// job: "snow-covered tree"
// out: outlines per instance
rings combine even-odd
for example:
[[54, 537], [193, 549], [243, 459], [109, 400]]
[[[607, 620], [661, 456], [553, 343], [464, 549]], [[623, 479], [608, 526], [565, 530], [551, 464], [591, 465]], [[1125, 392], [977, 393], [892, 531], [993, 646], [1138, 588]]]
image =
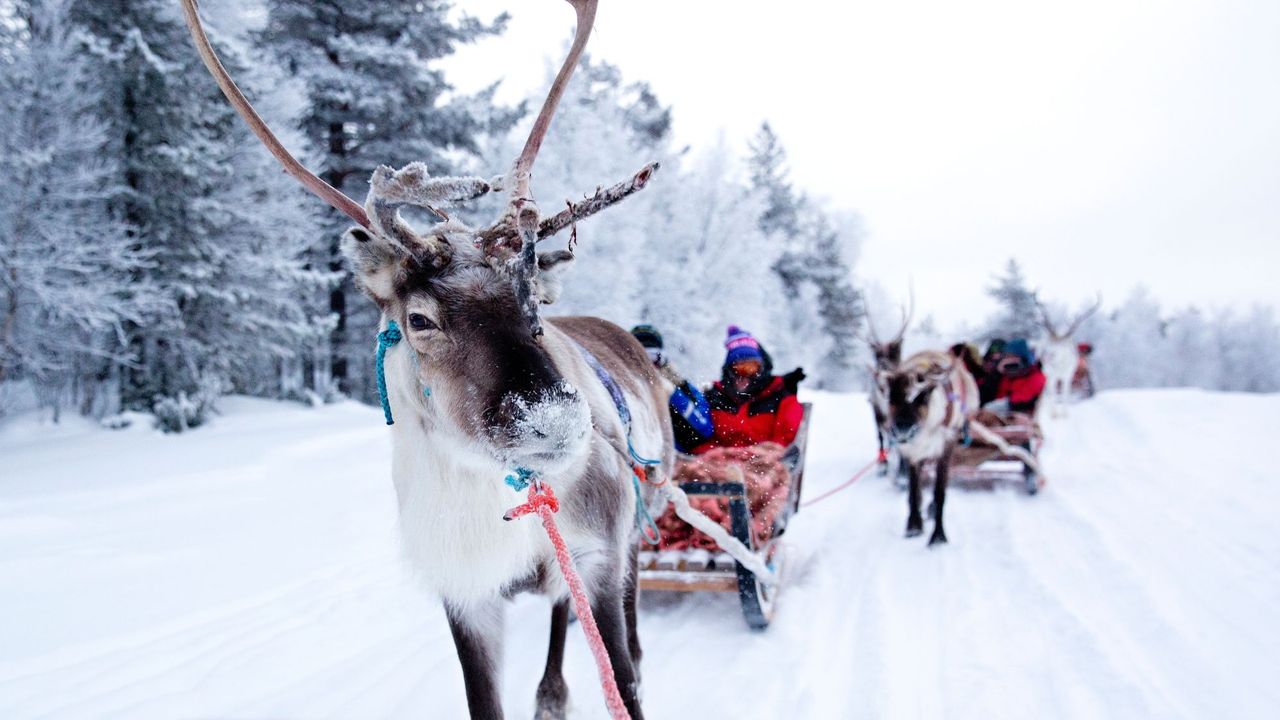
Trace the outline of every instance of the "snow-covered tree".
[[786, 325], [775, 324], [772, 311], [783, 289], [769, 262], [774, 255], [767, 238], [757, 227], [758, 196], [749, 189], [730, 149], [721, 141], [695, 156], [685, 169], [677, 167], [655, 191], [655, 200], [664, 210], [649, 240], [647, 267], [651, 268], [642, 286], [645, 300], [640, 318], [665, 330], [668, 350], [688, 375], [704, 380], [718, 377], [725, 352], [723, 346], [727, 325], [734, 324], [750, 330], [781, 363], [788, 362]]
[[[216, 393], [254, 383], [264, 367], [296, 355], [324, 326], [324, 319], [307, 310], [307, 295], [326, 279], [323, 272], [305, 270], [299, 257], [315, 236], [312, 201], [277, 166], [227, 104], [196, 56], [175, 4], [158, 0], [79, 0], [74, 14], [94, 37], [86, 45], [106, 94], [100, 110], [115, 135], [112, 150], [121, 158], [127, 193], [118, 207], [135, 231], [135, 243], [149, 253], [150, 263], [135, 274], [135, 281], [151, 284], [173, 309], [130, 326], [129, 335], [137, 360], [125, 373], [125, 402], [134, 406], [151, 406], [163, 397], [193, 399], [202, 408]], [[235, 75], [246, 64], [234, 48], [222, 46], [221, 57]]]
[[1236, 319], [1226, 313], [1221, 313], [1217, 319], [1218, 337], [1217, 350], [1223, 370], [1218, 383], [1218, 389], [1249, 392], [1280, 392], [1280, 363], [1276, 362], [1280, 354], [1280, 325], [1277, 325], [1273, 309], [1256, 305], [1248, 314]]
[[[441, 0], [386, 0], [375, 3], [315, 2], [311, 0], [267, 0], [267, 26], [257, 37], [305, 87], [306, 108], [298, 120], [315, 156], [317, 175], [354, 198], [363, 199], [372, 170], [383, 164], [399, 167], [412, 161], [424, 161], [436, 175], [458, 171], [459, 154], [477, 154], [484, 134], [506, 129], [521, 112], [494, 105], [492, 88], [473, 96], [458, 96], [433, 63], [453, 53], [457, 46], [502, 30], [506, 16], [487, 24], [465, 16], [454, 16], [452, 3]], [[328, 354], [318, 357], [317, 375], [332, 375], [342, 389], [365, 400], [372, 397], [371, 373], [349, 370], [351, 363], [365, 364], [378, 319], [375, 308], [358, 296], [348, 276], [329, 291], [326, 306], [336, 319]], [[312, 263], [338, 273], [344, 269], [337, 242], [350, 221], [335, 210], [312, 206], [322, 223]]]
[[1096, 343], [1090, 362], [1099, 387], [1156, 387], [1165, 385], [1172, 373], [1170, 369], [1178, 362], [1166, 338], [1166, 325], [1159, 306], [1145, 287], [1139, 286], [1134, 289], [1124, 303], [1111, 317], [1104, 334]]
[[1222, 357], [1217, 348], [1218, 338], [1214, 328], [1198, 308], [1189, 307], [1170, 318], [1166, 325], [1165, 339], [1171, 356], [1168, 377], [1162, 379], [1164, 384], [1175, 386], [1196, 387], [1212, 389], [1219, 385], [1222, 374]]
[[21, 377], [34, 382], [42, 402], [56, 413], [67, 400], [75, 400], [84, 412], [109, 409], [113, 403], [98, 391], [128, 354], [122, 338], [126, 323], [138, 324], [167, 305], [139, 275], [149, 264], [150, 252], [135, 243], [131, 229], [112, 203], [126, 193], [118, 159], [111, 152], [110, 127], [96, 115], [101, 105], [97, 68], [82, 54], [83, 34], [68, 21], [68, 0], [31, 0], [10, 4], [13, 15], [0, 25], [5, 53], [0, 62], [0, 172], [6, 181], [0, 188], [0, 382]]
[[989, 321], [988, 337], [1016, 338], [1035, 338], [1043, 333], [1034, 293], [1028, 288], [1020, 266], [1016, 260], [1012, 258], [1007, 263], [1003, 274], [995, 278], [995, 284], [987, 288], [987, 294], [997, 302], [999, 309], [996, 315]]
[[794, 356], [796, 362], [816, 370], [815, 385], [841, 389], [851, 388], [856, 380], [857, 335], [864, 312], [859, 294], [853, 285], [848, 250], [858, 241], [846, 228], [837, 228], [825, 212], [806, 196], [795, 191], [789, 179], [785, 151], [778, 137], [766, 121], [751, 140], [748, 162], [752, 186], [764, 207], [757, 219], [758, 227], [778, 250], [771, 267], [780, 280], [783, 292], [781, 306], [788, 337], [784, 348]]

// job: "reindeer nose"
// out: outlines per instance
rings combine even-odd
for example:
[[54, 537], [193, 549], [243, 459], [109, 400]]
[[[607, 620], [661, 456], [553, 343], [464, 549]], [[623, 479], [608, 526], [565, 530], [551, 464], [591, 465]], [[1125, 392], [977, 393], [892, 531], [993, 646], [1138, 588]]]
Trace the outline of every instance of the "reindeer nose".
[[556, 448], [566, 447], [578, 439], [589, 429], [590, 423], [589, 411], [575, 389], [565, 384], [558, 384], [537, 392], [512, 393], [506, 396], [500, 404], [496, 416], [497, 423], [519, 445], [529, 445], [531, 449], [545, 450], [550, 446]]

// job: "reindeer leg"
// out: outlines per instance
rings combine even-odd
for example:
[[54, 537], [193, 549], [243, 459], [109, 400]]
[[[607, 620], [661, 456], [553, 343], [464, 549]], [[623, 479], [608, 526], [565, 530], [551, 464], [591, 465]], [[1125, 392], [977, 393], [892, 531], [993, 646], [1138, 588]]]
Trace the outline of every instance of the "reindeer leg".
[[920, 508], [921, 500], [920, 473], [922, 466], [918, 463], [913, 462], [908, 465], [909, 479], [908, 495], [909, 515], [906, 528], [905, 536], [909, 538], [919, 536], [923, 531], [923, 522]]
[[631, 650], [628, 641], [628, 631], [624, 607], [621, 569], [615, 564], [616, 572], [604, 571], [591, 597], [592, 612], [606, 648], [620, 693], [632, 720], [642, 720], [643, 716], [638, 699], [638, 677], [632, 662]]
[[503, 616], [501, 600], [496, 599], [470, 605], [464, 610], [445, 604], [446, 613], [462, 669], [470, 717], [474, 719], [500, 720], [504, 717], [501, 703], [498, 680], [502, 654]]
[[629, 650], [637, 685], [640, 684], [642, 652], [638, 636], [637, 607], [639, 590], [638, 581], [638, 544], [633, 543], [629, 555], [629, 572], [625, 580], [625, 588], [623, 598], [625, 619], [627, 627], [627, 635]]
[[877, 466], [878, 464], [877, 474], [884, 477], [888, 472], [888, 461], [885, 444], [883, 426], [884, 418], [878, 408], [873, 407], [873, 413], [877, 433], [878, 445]]
[[569, 599], [566, 597], [554, 603], [552, 609], [549, 647], [545, 671], [537, 689], [536, 700], [535, 720], [565, 720], [567, 707], [568, 691], [562, 669], [569, 614]]
[[941, 456], [938, 460], [932, 500], [934, 520], [934, 528], [929, 541], [929, 546], [947, 542], [943, 524], [943, 510], [948, 482], [950, 458], [954, 447], [950, 442], [945, 447]]

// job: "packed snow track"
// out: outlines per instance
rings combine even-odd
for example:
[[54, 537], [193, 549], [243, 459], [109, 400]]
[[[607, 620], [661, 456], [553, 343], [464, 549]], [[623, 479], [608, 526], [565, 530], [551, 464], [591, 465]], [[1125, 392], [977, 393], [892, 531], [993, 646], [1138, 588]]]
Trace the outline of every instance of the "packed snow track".
[[[774, 622], [764, 633], [747, 629], [734, 596], [649, 594], [641, 600], [643, 703], [651, 718], [1270, 718], [1280, 716], [1280, 543], [1273, 519], [1280, 489], [1270, 454], [1280, 422], [1280, 397], [1165, 390], [1103, 393], [1046, 426], [1047, 488], [1035, 498], [1010, 489], [948, 493], [946, 546], [927, 550], [924, 538], [903, 539], [907, 501], [886, 479], [870, 475], [826, 501], [800, 511], [787, 532], [788, 569]], [[28, 415], [0, 424], [0, 718], [461, 718], [466, 716], [461, 675], [440, 605], [418, 589], [398, 557], [388, 435], [378, 410], [348, 403], [316, 410], [232, 397], [211, 426], [177, 437], [139, 428], [112, 432], [75, 420], [53, 428]], [[815, 407], [805, 492], [813, 498], [868, 462], [875, 449], [869, 408], [863, 396], [811, 393]], [[543, 599], [522, 596], [508, 609], [502, 691], [509, 717], [529, 717], [544, 658], [549, 612]], [[591, 658], [575, 626], [565, 660], [574, 718], [607, 718]]]

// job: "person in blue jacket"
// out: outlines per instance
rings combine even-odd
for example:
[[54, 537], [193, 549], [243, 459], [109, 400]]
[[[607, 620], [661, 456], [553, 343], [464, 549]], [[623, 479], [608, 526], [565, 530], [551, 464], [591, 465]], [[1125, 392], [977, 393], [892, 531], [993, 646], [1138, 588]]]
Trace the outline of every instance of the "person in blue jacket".
[[688, 453], [709, 440], [714, 432], [710, 406], [704, 395], [690, 382], [678, 374], [664, 353], [662, 334], [651, 325], [637, 325], [631, 332], [646, 350], [652, 362], [676, 387], [669, 398], [669, 407], [676, 449], [683, 453]]

